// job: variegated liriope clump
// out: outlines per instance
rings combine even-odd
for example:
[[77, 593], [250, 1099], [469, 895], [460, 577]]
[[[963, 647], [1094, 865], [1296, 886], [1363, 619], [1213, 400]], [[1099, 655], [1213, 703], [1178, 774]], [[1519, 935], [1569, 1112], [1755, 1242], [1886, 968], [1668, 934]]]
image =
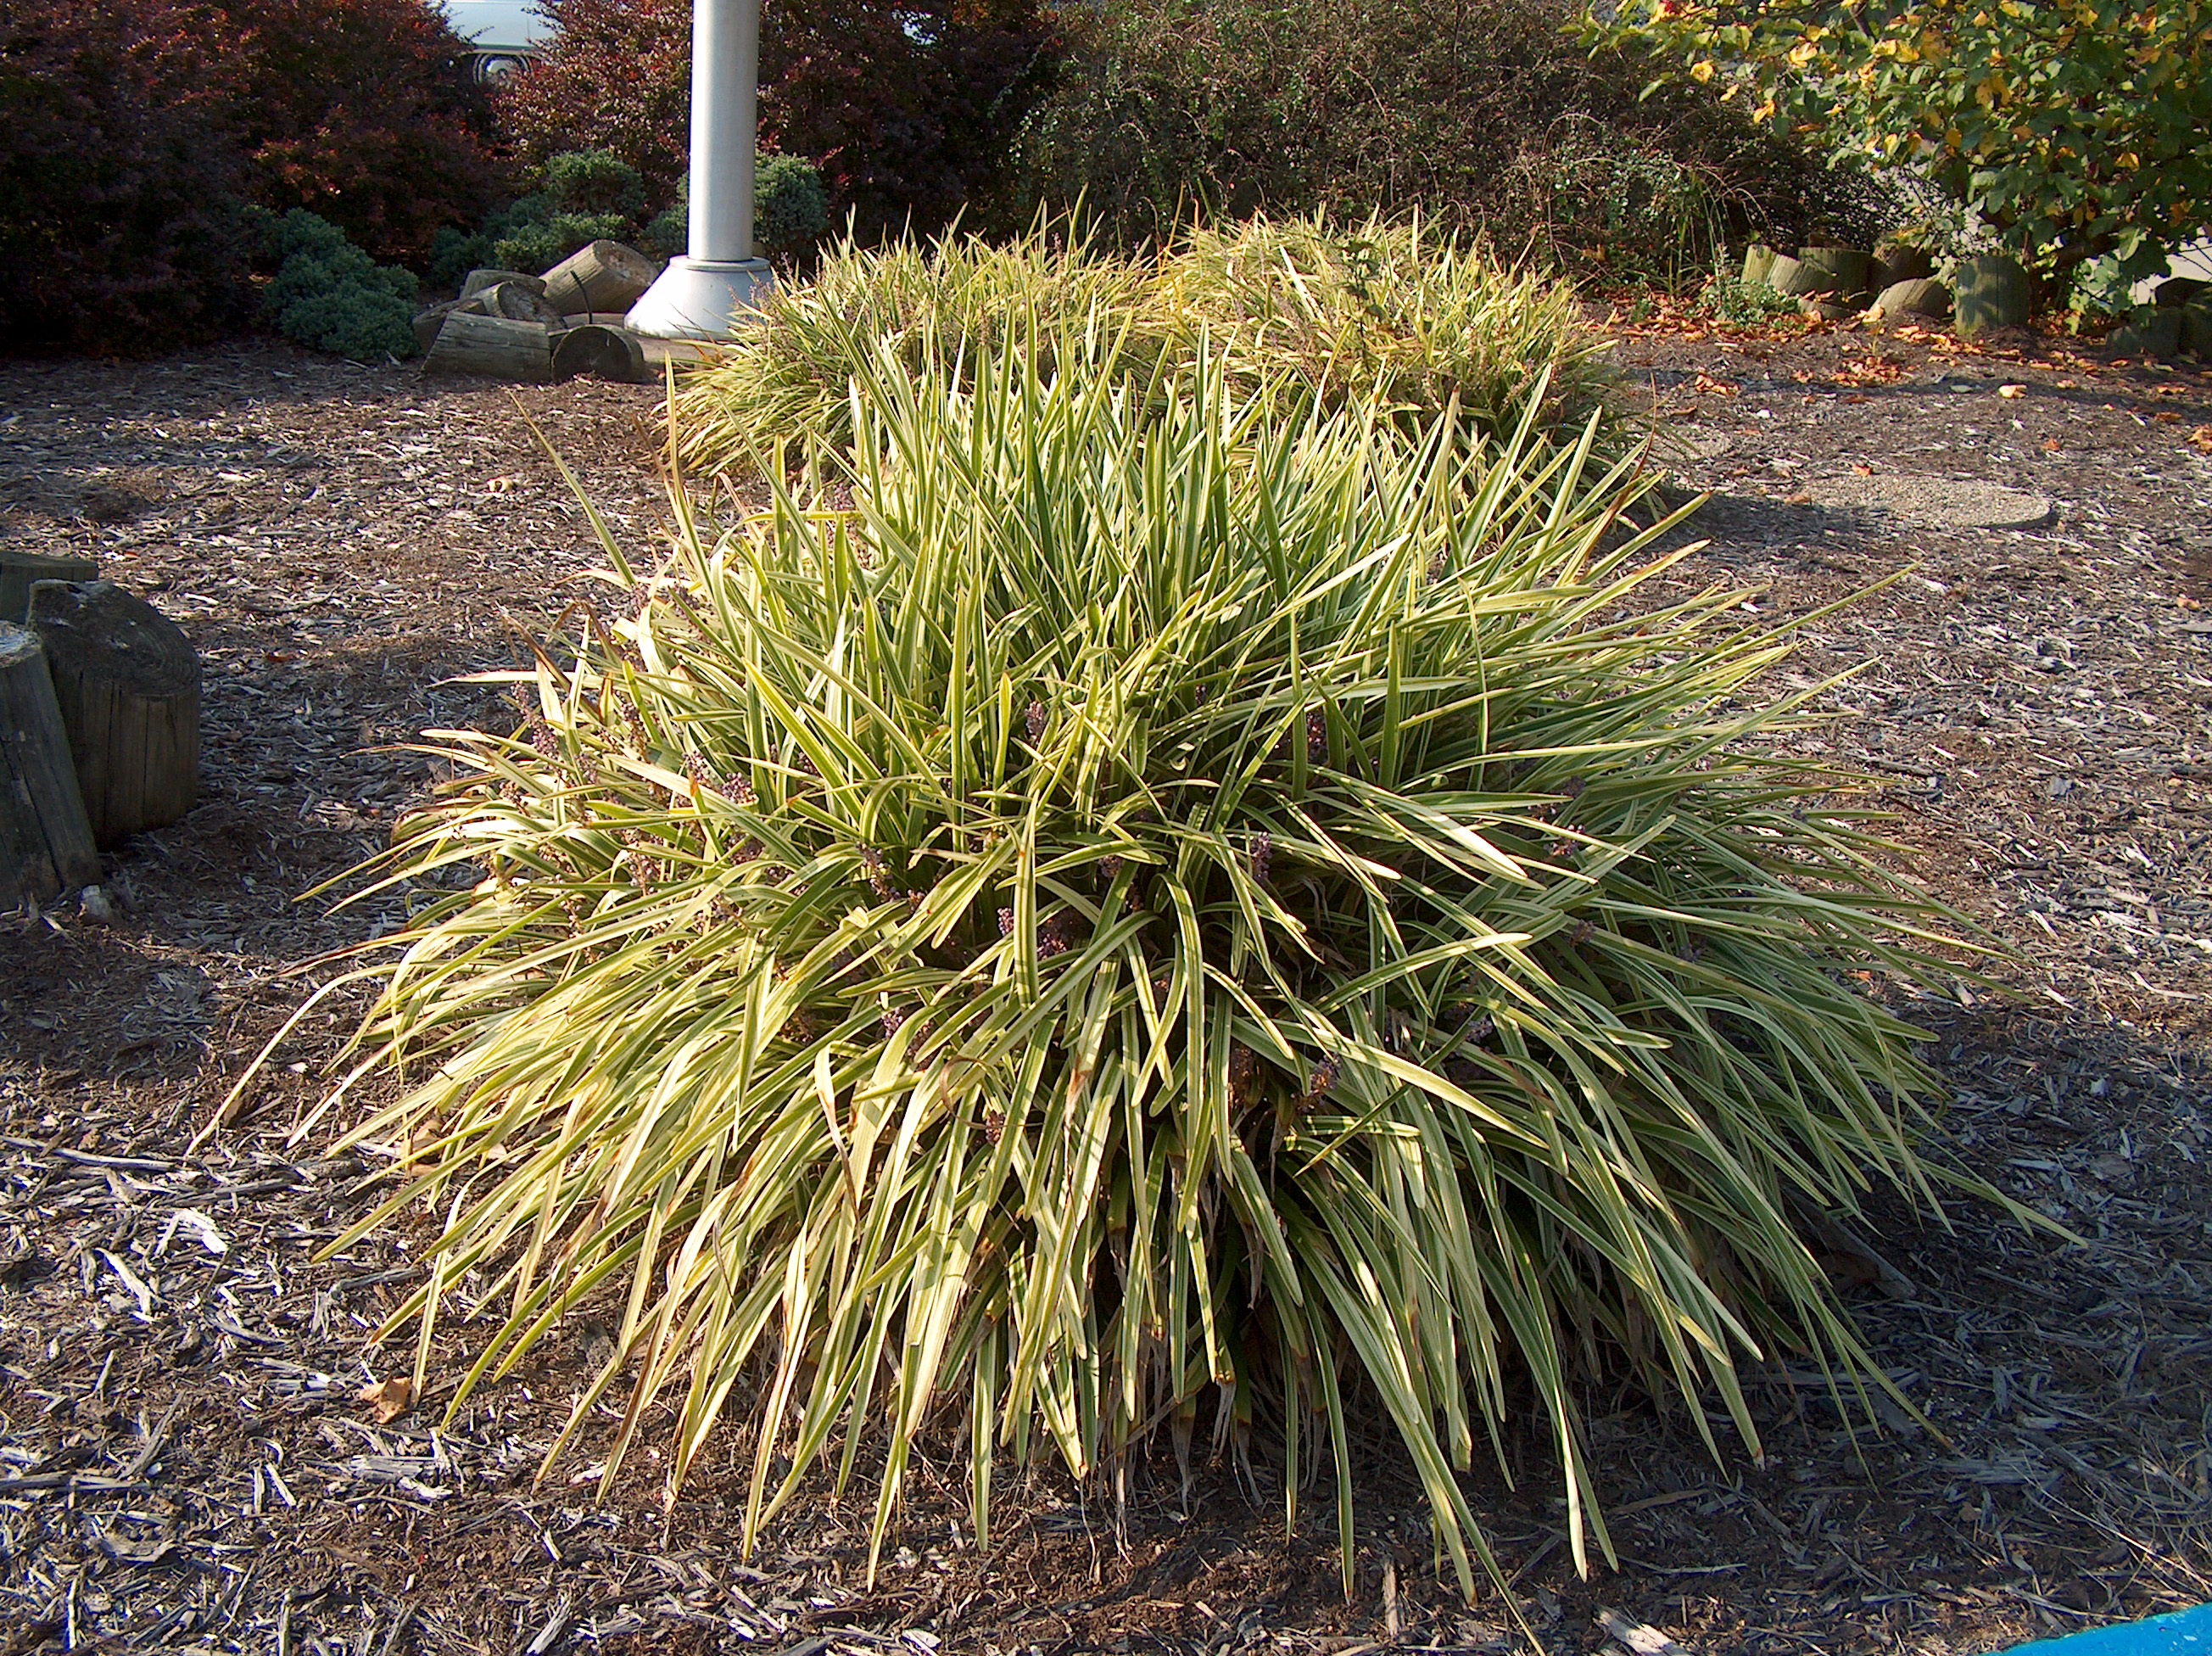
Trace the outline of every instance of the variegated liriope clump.
[[853, 437], [849, 381], [882, 354], [961, 384], [978, 367], [1017, 350], [1053, 373], [1063, 357], [1160, 386], [1205, 357], [1241, 396], [1287, 383], [1325, 410], [1364, 407], [1417, 430], [1450, 410], [1475, 435], [1502, 440], [1533, 415], [1532, 441], [1574, 440], [1595, 416], [1600, 454], [1609, 460], [1633, 444], [1603, 338], [1583, 326], [1572, 287], [1501, 263], [1417, 220], [1335, 227], [1319, 218], [1261, 218], [1224, 228], [1194, 228], [1148, 259], [1128, 258], [1094, 245], [1067, 226], [1047, 226], [1003, 244], [953, 234], [929, 245], [906, 239], [866, 249], [848, 241], [826, 253], [813, 279], [763, 295], [759, 314], [704, 368], [684, 373], [675, 389], [682, 460], [694, 471], [747, 470], [761, 433], [815, 435], [840, 451]]
[[1330, 1462], [1350, 1525], [1346, 1416], [1379, 1407], [1404, 1439], [1462, 1580], [1481, 1536], [1456, 1474], [1531, 1397], [1556, 1445], [1577, 1554], [1598, 1520], [1577, 1428], [1577, 1385], [1597, 1367], [1723, 1407], [1753, 1440], [1737, 1365], [1781, 1349], [1872, 1373], [1797, 1225], [1852, 1211], [1872, 1186], [1929, 1196], [1912, 1143], [1929, 1085], [1908, 1028], [1853, 988], [1844, 968], [1923, 969], [1929, 913], [1832, 777], [1777, 755], [1805, 699], [1761, 687], [1790, 644], [1743, 616], [1741, 592], [1650, 597], [1674, 518], [1635, 526], [1652, 479], [1572, 445], [1473, 443], [1450, 409], [1415, 435], [1358, 410], [1317, 415], [1295, 384], [1243, 388], [1211, 358], [1148, 381], [1040, 368], [1022, 352], [953, 372], [886, 352], [860, 362], [835, 472], [771, 463], [767, 509], [719, 527], [690, 514], [655, 574], [615, 557], [604, 606], [529, 675], [520, 728], [434, 736], [458, 772], [376, 866], [427, 904], [362, 969], [379, 993], [355, 1043], [356, 1075], [400, 1075], [404, 1095], [351, 1133], [398, 1160], [388, 1215], [426, 1202], [445, 1227], [430, 1278], [400, 1320], [468, 1312], [482, 1355], [450, 1397], [520, 1365], [561, 1315], [596, 1294], [623, 1301], [617, 1347], [576, 1417], [619, 1383], [631, 1392], [609, 1478], [655, 1396], [678, 1395], [678, 1481], [736, 1398], [757, 1430], [750, 1517], [757, 1526], [823, 1461], [879, 1479], [878, 1543], [916, 1447], [967, 1434], [981, 1534], [994, 1458], [1048, 1455], [1110, 1483], [1152, 1434], [1205, 1424], [1295, 1501], [1305, 1470]]

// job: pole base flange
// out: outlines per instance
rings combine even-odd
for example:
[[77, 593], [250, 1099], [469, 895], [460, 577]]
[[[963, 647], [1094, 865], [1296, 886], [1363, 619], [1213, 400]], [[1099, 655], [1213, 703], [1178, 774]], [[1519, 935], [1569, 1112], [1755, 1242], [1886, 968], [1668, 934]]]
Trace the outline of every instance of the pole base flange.
[[672, 259], [647, 291], [629, 312], [624, 325], [632, 332], [647, 337], [676, 339], [726, 340], [733, 339], [760, 298], [775, 285], [774, 271], [765, 260], [708, 261], [679, 256]]

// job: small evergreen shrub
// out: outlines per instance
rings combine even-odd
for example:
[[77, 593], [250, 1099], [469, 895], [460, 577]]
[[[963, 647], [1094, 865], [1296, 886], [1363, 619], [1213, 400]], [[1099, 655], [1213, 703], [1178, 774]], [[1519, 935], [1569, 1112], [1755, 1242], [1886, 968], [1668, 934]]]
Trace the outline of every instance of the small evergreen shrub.
[[[754, 238], [757, 251], [764, 257], [791, 263], [810, 253], [829, 227], [829, 202], [817, 169], [800, 157], [756, 153]], [[673, 204], [655, 217], [641, 231], [637, 245], [664, 260], [685, 253], [689, 243], [688, 180], [679, 180]]]
[[591, 214], [555, 210], [541, 217], [510, 216], [504, 232], [491, 240], [489, 264], [501, 269], [540, 273], [596, 240], [622, 240], [629, 233], [629, 220], [612, 212]]
[[548, 160], [543, 170], [543, 192], [557, 211], [581, 215], [607, 215], [627, 220], [638, 216], [646, 206], [647, 194], [644, 179], [637, 169], [608, 150], [590, 150], [557, 154]]
[[411, 325], [418, 295], [417, 278], [402, 267], [380, 266], [335, 226], [307, 211], [296, 208], [273, 223], [267, 245], [278, 266], [264, 293], [264, 309], [285, 337], [307, 348], [365, 362], [411, 356], [418, 349]]
[[829, 228], [829, 200], [818, 169], [802, 157], [783, 155], [762, 155], [756, 157], [754, 239], [765, 254], [787, 256], [811, 249]]

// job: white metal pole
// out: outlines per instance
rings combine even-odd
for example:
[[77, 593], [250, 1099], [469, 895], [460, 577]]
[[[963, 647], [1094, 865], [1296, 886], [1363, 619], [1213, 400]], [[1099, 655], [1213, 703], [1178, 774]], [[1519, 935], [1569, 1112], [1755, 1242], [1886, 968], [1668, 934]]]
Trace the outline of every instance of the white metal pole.
[[724, 339], [732, 338], [756, 295], [775, 280], [768, 265], [753, 255], [754, 155], [757, 140], [759, 0], [694, 0], [688, 253], [673, 260], [626, 319], [637, 332], [664, 338]]
[[689, 253], [696, 260], [735, 263], [751, 259], [752, 204], [757, 105], [758, 12], [757, 0], [695, 0], [691, 122]]

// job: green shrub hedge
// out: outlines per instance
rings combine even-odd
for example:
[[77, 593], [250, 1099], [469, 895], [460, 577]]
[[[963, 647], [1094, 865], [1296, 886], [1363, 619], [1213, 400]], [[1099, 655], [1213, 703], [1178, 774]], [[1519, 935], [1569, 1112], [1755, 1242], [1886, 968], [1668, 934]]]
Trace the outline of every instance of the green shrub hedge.
[[1753, 227], [1784, 240], [1860, 212], [1857, 196], [1798, 149], [1755, 129], [1737, 108], [1657, 59], [1588, 49], [1565, 32], [1577, 10], [1559, 0], [1469, 0], [1443, 13], [1421, 0], [1371, 0], [1355, 8], [1316, 0], [1119, 0], [1061, 12], [1066, 44], [1055, 88], [1027, 117], [1015, 160], [1013, 211], [1085, 206], [1111, 236], [1130, 245], [1158, 241], [1193, 219], [1327, 210], [1352, 221], [1419, 210], [1462, 232], [1480, 230], [1509, 258], [1532, 247], [1576, 271], [1682, 282], [1711, 268], [1715, 243]]

